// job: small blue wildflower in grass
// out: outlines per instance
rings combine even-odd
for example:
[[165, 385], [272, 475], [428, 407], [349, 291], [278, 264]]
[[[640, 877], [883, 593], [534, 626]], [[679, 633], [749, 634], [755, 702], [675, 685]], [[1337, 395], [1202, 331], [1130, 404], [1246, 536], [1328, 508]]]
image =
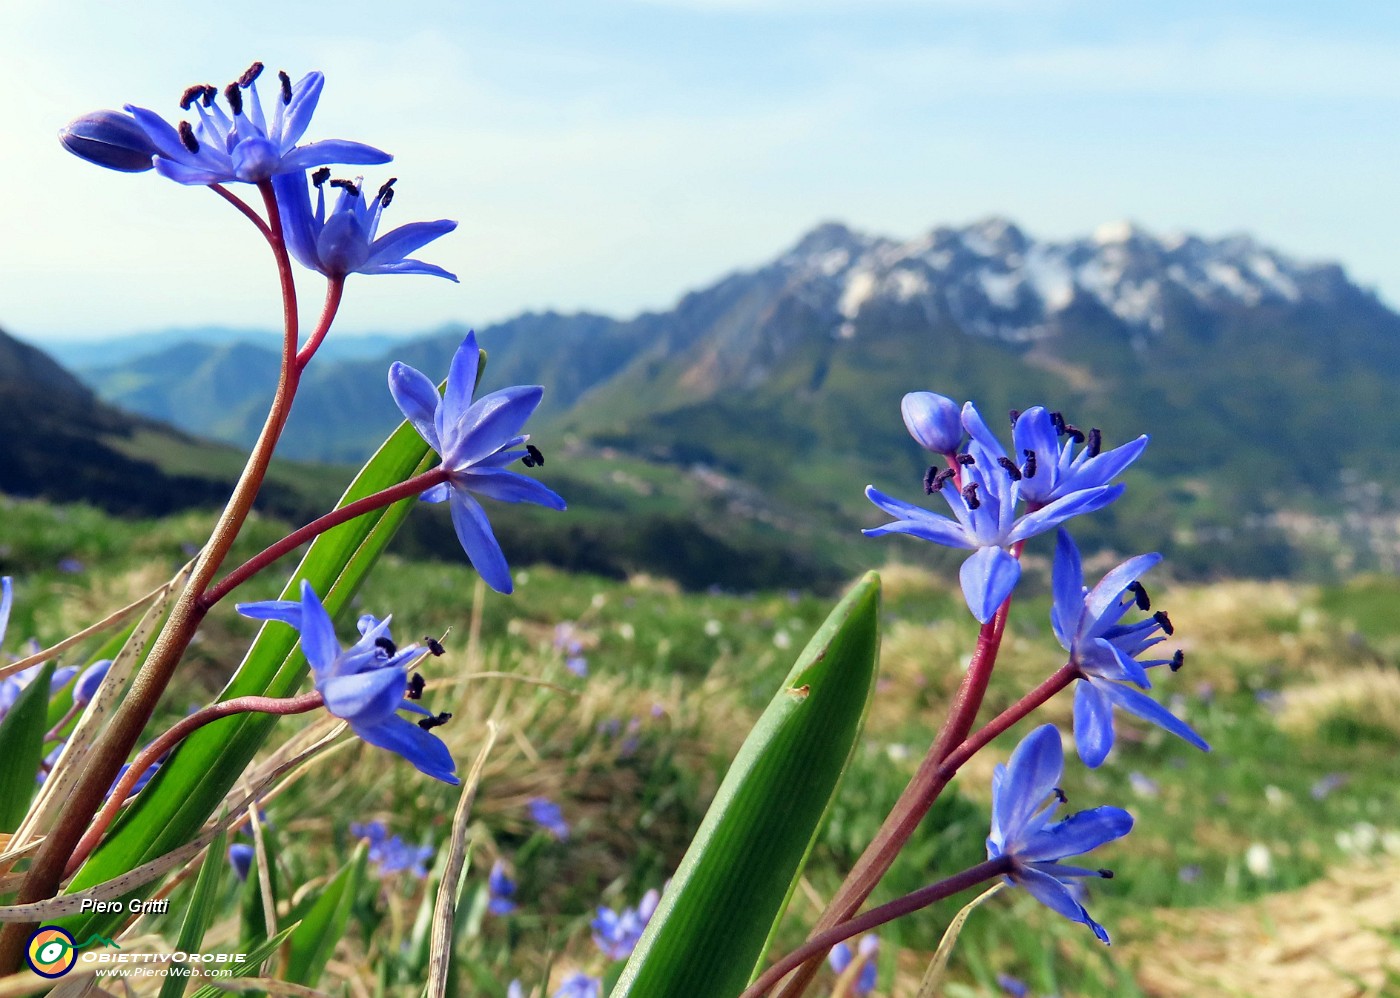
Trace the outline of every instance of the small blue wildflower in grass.
[[1346, 784], [1350, 778], [1344, 774], [1338, 773], [1329, 773], [1312, 784], [1309, 791], [1312, 798], [1319, 801], [1323, 800], [1333, 792]]
[[450, 474], [449, 480], [424, 492], [420, 498], [429, 502], [448, 501], [455, 532], [471, 562], [487, 585], [501, 594], [513, 591], [509, 567], [476, 495], [506, 502], [527, 502], [562, 511], [566, 504], [558, 494], [532, 479], [505, 468], [523, 458], [529, 467], [539, 462], [538, 452], [522, 447], [529, 438], [519, 432], [539, 404], [544, 390], [538, 386], [516, 386], [494, 392], [472, 402], [481, 353], [474, 333], [469, 333], [454, 356], [442, 397], [429, 377], [398, 361], [389, 370], [389, 389], [405, 417], [442, 458], [442, 465]]
[[531, 799], [527, 805], [530, 818], [558, 841], [566, 841], [570, 834], [570, 827], [563, 817], [560, 807], [555, 803], [545, 798], [537, 797]]
[[1059, 531], [1053, 571], [1052, 625], [1059, 643], [1069, 652], [1070, 662], [1080, 670], [1074, 698], [1074, 731], [1077, 750], [1084, 764], [1094, 769], [1105, 760], [1114, 743], [1113, 709], [1117, 707], [1158, 726], [1206, 752], [1210, 747], [1191, 727], [1149, 697], [1127, 684], [1150, 689], [1146, 669], [1162, 665], [1179, 666], [1180, 658], [1140, 661], [1138, 657], [1163, 640], [1170, 627], [1169, 619], [1161, 612], [1130, 625], [1119, 623], [1132, 606], [1151, 607], [1138, 579], [1162, 559], [1157, 553], [1131, 558], [1107, 573], [1092, 590], [1085, 589], [1079, 551], [1067, 532]]
[[73, 557], [64, 557], [58, 561], [56, 566], [59, 571], [65, 574], [79, 574], [85, 570], [85, 564], [80, 560]]
[[859, 958], [864, 961], [857, 976], [850, 994], [857, 996], [868, 996], [876, 987], [878, 970], [876, 960], [879, 947], [878, 937], [872, 934], [862, 937], [854, 953], [847, 942], [838, 943], [828, 954], [828, 961], [832, 969], [838, 976], [846, 972], [853, 960]]
[[488, 910], [490, 914], [501, 916], [507, 915], [515, 911], [517, 906], [512, 899], [516, 892], [516, 885], [507, 874], [503, 863], [498, 860], [493, 865], [488, 878], [488, 891], [489, 895]]
[[1191, 884], [1199, 881], [1203, 874], [1203, 870], [1201, 866], [1196, 864], [1189, 864], [1181, 867], [1178, 871], [1178, 879], [1185, 884]]
[[255, 854], [254, 846], [242, 843], [234, 843], [228, 847], [228, 859], [240, 881], [246, 881], [248, 877]]
[[[128, 794], [128, 799], [142, 791], [158, 771], [165, 758], [153, 764], [136, 780]], [[108, 791], [109, 796], [130, 768], [130, 764], [126, 763], [121, 766]]]
[[515, 979], [510, 982], [507, 988], [507, 998], [525, 998], [525, 994], [523, 986], [519, 980]]
[[911, 436], [927, 450], [935, 454], [945, 456], [957, 454], [963, 435], [959, 406], [951, 400], [931, 392], [914, 392], [904, 395], [901, 401], [901, 413], [905, 424]]
[[[276, 600], [236, 605], [238, 612], [251, 618], [283, 622], [300, 631], [302, 649], [311, 668], [317, 689], [324, 697], [327, 710], [348, 722], [360, 739], [403, 756], [425, 774], [456, 786], [455, 764], [445, 744], [428, 729], [451, 715], [435, 715], [406, 695], [409, 689], [408, 666], [427, 653], [416, 644], [400, 649], [391, 641], [389, 622], [366, 614], [359, 619], [360, 640], [342, 652], [330, 617], [308, 581], [302, 581], [300, 601]], [[429, 721], [416, 724], [397, 715], [400, 709], [424, 715]]]
[[[25, 687], [39, 677], [44, 663], [40, 663], [0, 680], [0, 720], [7, 714]], [[4, 639], [13, 603], [13, 586], [11, 577], [0, 577], [0, 644]], [[79, 670], [75, 667], [60, 667], [55, 669], [51, 678], [49, 690], [51, 696], [59, 691], [72, 680]]]
[[372, 846], [382, 842], [387, 839], [388, 835], [387, 829], [382, 821], [376, 820], [366, 823], [351, 823], [349, 827], [351, 834], [359, 838], [368, 840]]
[[551, 998], [602, 998], [602, 984], [599, 979], [580, 973], [575, 973], [566, 978]]
[[[126, 109], [154, 147], [153, 167], [163, 176], [185, 185], [206, 185], [230, 182], [256, 183], [283, 173], [301, 171], [326, 164], [382, 164], [392, 159], [387, 153], [362, 143], [340, 140], [326, 140], [298, 146], [316, 108], [325, 80], [320, 72], [309, 73], [294, 85], [285, 72], [278, 72], [278, 90], [270, 117], [264, 110], [256, 83], [264, 64], [256, 63], [222, 91], [228, 112], [218, 103], [219, 91], [211, 85], [190, 86], [181, 97], [180, 108], [197, 119], [193, 125], [183, 120], [175, 127], [153, 111], [129, 104]], [[64, 138], [65, 147], [83, 158], [105, 167], [133, 171], [135, 158], [123, 151], [124, 146], [139, 147], [127, 130], [113, 120], [87, 115], [68, 126], [77, 138]], [[82, 139], [95, 137], [98, 146]]]
[[1025, 982], [1008, 974], [998, 973], [996, 977], [997, 985], [1008, 998], [1026, 998], [1029, 994], [1029, 987]]
[[408, 258], [408, 254], [455, 229], [458, 223], [448, 220], [408, 223], [379, 236], [378, 231], [382, 214], [394, 198], [393, 178], [381, 186], [373, 198], [367, 201], [361, 179], [330, 181], [340, 192], [328, 217], [326, 211], [324, 186], [330, 171], [322, 168], [311, 176], [318, 198], [313, 211], [304, 173], [283, 173], [272, 178], [289, 252], [304, 266], [328, 277], [341, 278], [349, 274], [422, 274], [443, 277], [457, 283], [457, 276], [435, 265]]
[[1049, 823], [1060, 805], [1062, 795], [1057, 788], [1063, 773], [1063, 752], [1058, 729], [1048, 724], [1035, 729], [1016, 747], [1008, 764], [995, 766], [992, 783], [992, 822], [987, 844], [988, 858], [1010, 857], [1015, 865], [1006, 878], [1010, 884], [1024, 888], [1045, 906], [1073, 921], [1088, 925], [1102, 942], [1109, 943], [1108, 933], [1091, 917], [1072, 891], [1079, 889], [1078, 878], [1112, 875], [1107, 871], [1060, 865], [1059, 860], [1085, 853], [1127, 834], [1133, 826], [1133, 817], [1121, 808], [1106, 806], [1078, 812], [1053, 825]]
[[660, 892], [653, 889], [645, 894], [636, 908], [624, 908], [621, 912], [599, 905], [595, 918], [590, 924], [594, 944], [604, 956], [613, 961], [625, 960], [630, 957], [659, 903]]
[[[1139, 457], [1149, 442], [1147, 434], [1107, 452], [1101, 450], [1101, 434], [1096, 428], [1086, 434], [1042, 406], [1036, 406], [1015, 415], [1013, 429], [1014, 461], [1022, 475], [1019, 489], [1020, 497], [1033, 508], [1044, 506], [1073, 493], [1107, 485]], [[999, 463], [1007, 455], [970, 402], [964, 409], [964, 426], [972, 437]]]
[[376, 864], [381, 875], [410, 870], [416, 878], [423, 879], [428, 875], [427, 863], [432, 859], [435, 851], [431, 846], [412, 846], [405, 843], [399, 835], [389, 835], [382, 821], [375, 820], [368, 823], [353, 823], [349, 826], [352, 834], [359, 838], [367, 840], [369, 844], [368, 858]]

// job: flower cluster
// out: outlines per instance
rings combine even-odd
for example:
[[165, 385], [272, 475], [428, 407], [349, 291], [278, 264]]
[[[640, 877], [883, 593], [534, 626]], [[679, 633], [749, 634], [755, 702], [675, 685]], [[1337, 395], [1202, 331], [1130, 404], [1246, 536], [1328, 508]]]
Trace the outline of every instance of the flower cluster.
[[406, 843], [396, 834], [391, 836], [382, 822], [377, 820], [366, 823], [351, 823], [350, 832], [359, 838], [367, 840], [369, 844], [369, 859], [377, 865], [380, 875], [388, 875], [408, 870], [415, 878], [424, 879], [428, 874], [428, 865], [436, 851], [430, 846], [413, 846]]
[[862, 998], [872, 993], [877, 982], [878, 971], [876, 960], [879, 949], [879, 941], [877, 936], [870, 934], [862, 937], [854, 951], [848, 943], [844, 942], [837, 944], [828, 955], [828, 964], [837, 975], [844, 975], [853, 962], [859, 961], [860, 965], [855, 978], [848, 993], [856, 998]]

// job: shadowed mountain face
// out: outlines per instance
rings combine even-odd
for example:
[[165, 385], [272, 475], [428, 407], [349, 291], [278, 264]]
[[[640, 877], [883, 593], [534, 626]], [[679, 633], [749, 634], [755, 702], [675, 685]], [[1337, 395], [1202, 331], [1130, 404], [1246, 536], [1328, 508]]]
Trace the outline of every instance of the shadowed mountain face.
[[[1044, 403], [1083, 427], [1102, 427], [1106, 447], [1148, 431], [1153, 438], [1128, 497], [1085, 529], [1121, 549], [1160, 549], [1201, 570], [1222, 554], [1229, 568], [1271, 574], [1297, 568], [1291, 547], [1318, 517], [1385, 516], [1400, 483], [1400, 422], [1393, 418], [1396, 376], [1400, 376], [1400, 319], [1333, 265], [1302, 264], [1245, 238], [1158, 237], [1127, 225], [1104, 226], [1091, 237], [1056, 243], [1033, 239], [1008, 221], [990, 220], [962, 228], [939, 228], [907, 243], [858, 233], [838, 224], [821, 225], [771, 263], [686, 295], [669, 311], [622, 321], [594, 315], [529, 314], [479, 331], [489, 358], [483, 391], [520, 383], [543, 384], [547, 394], [531, 431], [551, 456], [550, 475], [610, 454], [668, 470], [676, 492], [714, 499], [709, 535], [717, 539], [745, 519], [790, 533], [797, 522], [820, 523], [844, 536], [878, 520], [860, 493], [867, 481], [918, 502], [925, 457], [908, 439], [899, 420], [899, 399], [911, 389], [975, 399], [992, 426], [1005, 429], [1004, 412]], [[104, 397], [151, 415], [179, 419], [183, 429], [247, 445], [260, 427], [276, 356], [262, 346], [222, 343], [172, 346], [156, 354], [80, 372]], [[466, 328], [456, 327], [401, 343], [380, 358], [317, 362], [309, 371], [285, 438], [287, 456], [350, 461], [366, 456], [400, 418], [384, 385], [387, 366], [399, 359], [441, 377]], [[609, 495], [619, 473], [603, 471], [586, 483], [597, 508], [628, 504]], [[1280, 526], [1279, 510], [1304, 515]]]

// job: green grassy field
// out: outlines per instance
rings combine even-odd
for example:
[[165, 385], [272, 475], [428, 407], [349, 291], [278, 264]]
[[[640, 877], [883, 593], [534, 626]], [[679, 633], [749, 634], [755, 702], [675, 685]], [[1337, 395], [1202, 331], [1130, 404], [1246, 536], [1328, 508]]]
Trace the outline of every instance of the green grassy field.
[[[1400, 969], [1400, 580], [1368, 576], [1331, 589], [1258, 582], [1151, 586], [1155, 605], [1170, 611], [1187, 667], [1158, 683], [1158, 693], [1214, 746], [1206, 755], [1146, 725], [1121, 720], [1116, 755], [1096, 772], [1069, 761], [1065, 787], [1073, 809], [1111, 803], [1129, 808], [1138, 821], [1130, 837], [1094, 855], [1118, 875], [1094, 887], [1090, 910], [1115, 936], [1111, 950], [1018, 892], [1005, 892], [971, 915], [954, 953], [948, 995], [1000, 995], [999, 973], [1025, 981], [1033, 995], [1379, 995]], [[660, 578], [609, 580], [539, 568], [518, 569], [515, 596], [487, 593], [464, 562], [412, 562], [386, 556], [356, 600], [358, 612], [392, 613], [400, 642], [446, 633], [447, 656], [426, 661], [427, 705], [456, 715], [442, 733], [463, 770], [479, 749], [488, 720], [501, 727], [476, 800], [466, 914], [458, 926], [458, 993], [501, 996], [512, 977], [537, 988], [573, 969], [600, 970], [586, 927], [598, 904], [630, 905], [669, 876], [744, 734], [835, 600], [793, 592], [691, 594]], [[912, 773], [970, 656], [977, 628], [948, 584], [916, 567], [886, 567], [881, 678], [863, 741], [779, 938], [779, 951], [794, 946]], [[7, 652], [31, 635], [46, 645], [159, 584], [187, 559], [211, 521], [204, 513], [148, 522], [118, 521], [87, 509], [0, 499], [0, 569], [17, 581]], [[378, 818], [408, 842], [442, 846], [456, 795], [381, 751], [350, 738], [264, 806], [285, 890], [283, 908], [344, 864], [356, 845], [349, 824]], [[319, 989], [334, 995], [417, 994], [423, 980], [430, 881], [399, 872], [366, 883]], [[889, 900], [984, 858], [991, 769], [1032, 725], [1025, 721], [967, 766], [888, 875], [874, 900]], [[985, 711], [1008, 704], [1063, 662], [1048, 625], [1048, 596], [1032, 577], [1016, 607]], [[215, 696], [255, 628], [228, 608], [211, 616], [150, 732]], [[882, 934], [878, 995], [914, 996], [921, 973], [961, 897], [889, 926]], [[487, 914], [486, 873], [499, 858], [518, 880], [515, 914]], [[528, 801], [540, 796], [558, 802], [572, 833], [559, 842], [528, 819]], [[239, 545], [245, 556], [279, 535], [278, 524], [254, 520]], [[177, 887], [171, 914], [138, 927], [174, 939], [185, 886]], [[558, 627], [568, 624], [589, 675], [570, 672]], [[236, 599], [267, 599], [279, 587], [276, 578], [249, 583]], [[1065, 694], [1044, 712], [1069, 732], [1069, 698]], [[241, 918], [227, 917], [209, 938], [237, 940]], [[296, 716], [279, 722], [278, 739], [311, 722]], [[248, 901], [229, 876], [227, 910]], [[1280, 981], [1308, 981], [1308, 991], [1278, 990]]]

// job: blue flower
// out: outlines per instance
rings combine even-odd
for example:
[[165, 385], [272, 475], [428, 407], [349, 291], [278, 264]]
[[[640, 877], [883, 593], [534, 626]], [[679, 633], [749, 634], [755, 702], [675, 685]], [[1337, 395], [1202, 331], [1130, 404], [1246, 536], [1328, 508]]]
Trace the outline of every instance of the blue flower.
[[1148, 602], [1138, 579], [1162, 559], [1156, 553], [1134, 557], [1108, 572], [1093, 590], [1085, 590], [1079, 550], [1065, 530], [1058, 533], [1053, 573], [1052, 626], [1059, 642], [1069, 653], [1070, 661], [1079, 671], [1074, 704], [1074, 730], [1077, 750], [1084, 764], [1094, 769], [1105, 760], [1114, 743], [1113, 710], [1115, 706], [1165, 729], [1204, 751], [1210, 746], [1184, 722], [1130, 684], [1146, 689], [1151, 686], [1145, 669], [1162, 665], [1179, 666], [1177, 657], [1139, 661], [1139, 656], [1162, 641], [1171, 624], [1163, 612], [1126, 626], [1119, 622], [1130, 607]]
[[157, 150], [142, 127], [129, 115], [112, 110], [99, 110], [79, 117], [68, 124], [59, 133], [60, 142], [72, 153], [96, 165], [122, 172], [143, 172], [152, 169]]
[[[1012, 545], [1052, 529], [1075, 516], [1095, 511], [1114, 501], [1123, 492], [1123, 486], [1099, 486], [1070, 493], [1033, 512], [1017, 515], [1023, 477], [1020, 472], [997, 463], [996, 456], [981, 444], [974, 433], [965, 464], [960, 462], [961, 490], [936, 483], [956, 519], [895, 499], [868, 485], [865, 496], [896, 520], [862, 532], [868, 536], [904, 533], [950, 547], [973, 550], [960, 570], [960, 582], [969, 608], [979, 622], [987, 623], [1020, 580], [1021, 562], [1008, 551]], [[965, 422], [969, 410], [976, 416], [970, 403], [964, 409]]]
[[289, 251], [301, 264], [328, 277], [340, 278], [350, 274], [427, 274], [457, 281], [456, 276], [437, 266], [407, 258], [407, 254], [456, 229], [457, 222], [448, 220], [408, 223], [377, 237], [382, 213], [392, 202], [394, 178], [382, 185], [371, 201], [366, 199], [362, 179], [330, 181], [340, 192], [328, 217], [326, 211], [324, 186], [330, 170], [320, 169], [311, 179], [317, 189], [317, 203], [313, 213], [304, 172], [282, 173], [272, 178]]
[[931, 392], [914, 392], [904, 395], [901, 401], [901, 413], [907, 429], [913, 438], [927, 450], [935, 454], [947, 456], [957, 454], [963, 434], [959, 408], [952, 400]]
[[619, 913], [608, 907], [599, 906], [595, 918], [590, 924], [593, 942], [604, 956], [613, 961], [625, 960], [631, 956], [659, 902], [660, 892], [652, 889], [646, 893], [636, 908], [625, 908]]
[[[1051, 413], [1039, 405], [1014, 416], [1013, 439], [1016, 456], [1015, 463], [1022, 476], [1019, 487], [1021, 498], [1033, 507], [1044, 506], [1068, 495], [1108, 484], [1140, 456], [1150, 439], [1146, 434], [1108, 452], [1102, 452], [1100, 432], [1093, 428], [1086, 434], [1063, 420], [1059, 413]], [[963, 410], [963, 424], [973, 438], [997, 460], [1006, 458], [1005, 452], [970, 402]]]
[[[343, 652], [335, 635], [333, 623], [309, 582], [302, 580], [301, 601], [269, 601], [237, 605], [237, 610], [245, 616], [289, 624], [300, 632], [302, 649], [312, 670], [316, 689], [323, 695], [328, 711], [348, 722], [359, 738], [401, 755], [427, 775], [454, 785], [458, 783], [453, 758], [444, 743], [428, 729], [451, 715], [434, 716], [414, 700], [405, 698], [409, 688], [408, 666], [426, 653], [415, 644], [399, 650], [390, 638], [389, 618], [381, 621], [367, 614], [359, 619], [360, 640]], [[399, 709], [424, 715], [431, 720], [417, 724], [397, 715]]]
[[505, 502], [527, 502], [563, 511], [566, 502], [550, 489], [524, 475], [506, 470], [506, 466], [524, 457], [530, 467], [539, 461], [538, 452], [522, 447], [529, 438], [519, 432], [539, 404], [544, 390], [538, 386], [517, 386], [493, 392], [473, 402], [480, 352], [474, 333], [469, 333], [453, 358], [444, 395], [440, 397], [434, 383], [418, 370], [396, 361], [389, 370], [389, 389], [406, 418], [441, 456], [450, 480], [424, 492], [421, 499], [432, 502], [448, 501], [454, 529], [468, 557], [487, 585], [499, 593], [510, 593], [514, 589], [508, 566], [476, 494]]
[[878, 937], [869, 933], [861, 939], [854, 954], [848, 943], [844, 942], [837, 944], [828, 955], [828, 961], [833, 970], [838, 976], [844, 973], [854, 959], [859, 958], [864, 961], [850, 993], [855, 996], [869, 995], [876, 985], [878, 970], [876, 962], [879, 946]]
[[222, 91], [231, 115], [217, 102], [218, 90], [209, 84], [187, 88], [180, 102], [181, 110], [193, 111], [198, 120], [193, 126], [184, 120], [175, 128], [154, 112], [131, 104], [125, 107], [155, 147], [154, 167], [162, 175], [185, 185], [205, 185], [235, 181], [257, 183], [282, 173], [295, 172], [326, 164], [382, 164], [393, 158], [379, 149], [357, 142], [332, 139], [296, 146], [307, 129], [323, 88], [324, 75], [313, 71], [293, 85], [286, 73], [278, 72], [280, 86], [270, 119], [264, 112], [255, 81], [264, 67], [256, 62], [237, 80]]
[[531, 819], [547, 831], [551, 836], [560, 841], [566, 841], [570, 834], [570, 827], [564, 819], [560, 807], [553, 802], [541, 797], [531, 798], [527, 805]]
[[602, 992], [601, 981], [597, 979], [581, 973], [575, 973], [564, 980], [551, 998], [601, 998]]
[[369, 842], [368, 858], [378, 865], [379, 874], [383, 875], [408, 870], [421, 880], [428, 876], [427, 864], [433, 857], [435, 850], [430, 846], [410, 846], [397, 835], [390, 836], [382, 822], [374, 821], [366, 824], [353, 823], [349, 826], [352, 834]]
[[104, 659], [94, 663], [83, 671], [75, 684], [72, 696], [74, 705], [86, 706], [96, 694], [112, 663], [111, 659]]
[[242, 843], [234, 843], [228, 847], [228, 859], [240, 881], [246, 881], [248, 877], [255, 854], [255, 847]]
[[1134, 824], [1131, 814], [1117, 807], [1104, 807], [1078, 812], [1054, 824], [1049, 823], [1064, 796], [1057, 788], [1063, 774], [1063, 752], [1058, 730], [1052, 725], [1044, 725], [1031, 732], [1015, 749], [1008, 764], [995, 766], [992, 783], [992, 823], [987, 845], [989, 859], [1009, 857], [1014, 865], [1006, 879], [1013, 885], [1022, 887], [1043, 904], [1072, 921], [1088, 925], [1102, 942], [1109, 943], [1108, 934], [1088, 913], [1075, 896], [1078, 878], [1112, 875], [1107, 871], [1064, 866], [1057, 861], [1087, 852], [1127, 834]]
[[516, 892], [516, 885], [507, 874], [503, 863], [498, 860], [493, 866], [488, 877], [488, 891], [489, 895], [488, 912], [494, 915], [502, 916], [515, 912], [516, 906], [512, 899]]

